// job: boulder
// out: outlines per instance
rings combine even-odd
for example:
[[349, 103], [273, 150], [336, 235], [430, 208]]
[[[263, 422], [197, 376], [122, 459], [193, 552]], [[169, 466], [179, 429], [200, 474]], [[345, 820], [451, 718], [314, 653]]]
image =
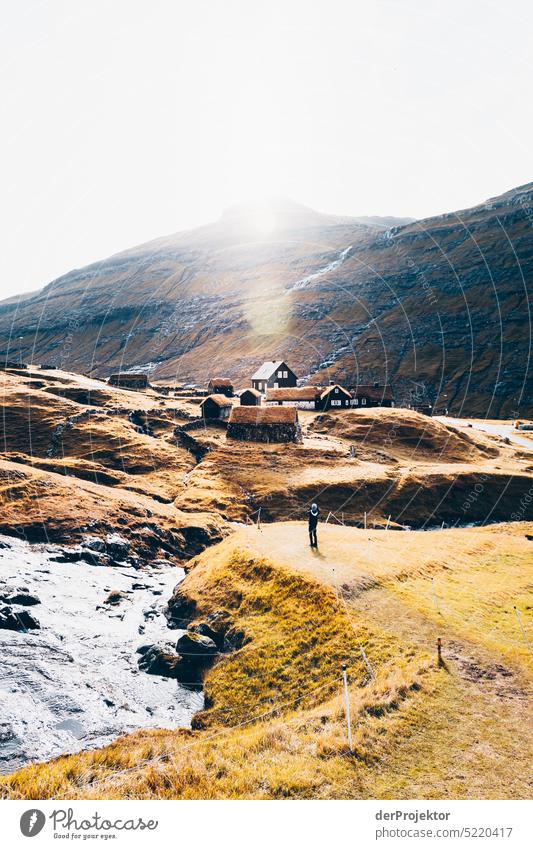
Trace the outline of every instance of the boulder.
[[56, 553], [49, 557], [50, 561], [62, 563], [75, 562], [81, 561], [82, 553], [82, 548], [79, 546], [68, 548], [58, 548]]
[[106, 554], [89, 549], [85, 549], [87, 550], [82, 550], [80, 559], [89, 564], [89, 565], [100, 566], [105, 566], [109, 565], [109, 559]]
[[106, 552], [106, 544], [102, 538], [94, 536], [84, 538], [82, 543], [83, 547], [97, 552], [104, 553]]
[[41, 604], [40, 599], [36, 595], [26, 592], [19, 591], [6, 596], [0, 596], [0, 600], [4, 601], [8, 604], [12, 604], [24, 606], [31, 606]]
[[176, 649], [183, 657], [184, 662], [188, 663], [195, 664], [202, 660], [214, 657], [217, 653], [217, 646], [213, 639], [207, 636], [189, 631], [179, 638], [176, 644]]
[[5, 606], [0, 609], [0, 629], [22, 632], [29, 630], [40, 628], [40, 622], [25, 609], [15, 610], [9, 606]]
[[142, 644], [136, 649], [136, 653], [139, 654], [143, 655], [147, 653], [153, 646], [155, 644]]
[[176, 629], [186, 628], [187, 626], [194, 617], [196, 608], [196, 602], [188, 597], [177, 587], [168, 603], [168, 605], [164, 612], [167, 619], [169, 628]]
[[129, 553], [130, 545], [128, 541], [118, 533], [111, 533], [107, 535], [105, 544], [108, 555], [114, 560], [119, 561], [123, 561]]
[[169, 644], [155, 644], [150, 646], [143, 651], [138, 662], [139, 668], [149, 674], [170, 677], [177, 677], [178, 673], [178, 668], [181, 662], [181, 658], [174, 650], [173, 646]]
[[208, 637], [215, 643], [219, 651], [233, 651], [242, 647], [245, 641], [245, 635], [243, 631], [235, 627], [231, 616], [226, 610], [221, 610], [208, 614], [206, 620], [189, 626], [189, 631], [198, 634]]
[[236, 627], [231, 627], [226, 632], [224, 636], [223, 649], [224, 652], [231, 652], [239, 649], [248, 642], [249, 642], [251, 638], [246, 636], [245, 632], [243, 630]]
[[126, 594], [119, 590], [112, 590], [108, 595], [104, 603], [108, 605], [112, 605], [117, 606], [123, 599], [127, 598]]

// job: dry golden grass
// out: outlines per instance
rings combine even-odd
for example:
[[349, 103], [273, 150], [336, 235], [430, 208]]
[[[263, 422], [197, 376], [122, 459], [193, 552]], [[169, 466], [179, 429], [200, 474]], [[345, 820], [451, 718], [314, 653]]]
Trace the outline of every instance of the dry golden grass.
[[[533, 660], [510, 627], [511, 602], [519, 603], [526, 628], [532, 631], [531, 562], [525, 538], [532, 525], [414, 534], [395, 532], [368, 533], [348, 528], [322, 529], [318, 556], [305, 547], [305, 526], [290, 524], [240, 532], [194, 560], [181, 590], [197, 604], [198, 617], [223, 606], [252, 641], [215, 665], [207, 675], [206, 688], [212, 706], [204, 715], [206, 730], [139, 732], [98, 751], [60, 758], [48, 764], [30, 766], [0, 781], [0, 793], [9, 798], [525, 798], [531, 797], [531, 683]], [[354, 754], [348, 752], [339, 666], [344, 658], [350, 666], [350, 694], [354, 735]], [[437, 667], [434, 642], [437, 634], [444, 637], [445, 667]], [[370, 682], [357, 648], [362, 642], [377, 678]], [[451, 614], [441, 622], [431, 593], [432, 577], [437, 579], [438, 603]]]

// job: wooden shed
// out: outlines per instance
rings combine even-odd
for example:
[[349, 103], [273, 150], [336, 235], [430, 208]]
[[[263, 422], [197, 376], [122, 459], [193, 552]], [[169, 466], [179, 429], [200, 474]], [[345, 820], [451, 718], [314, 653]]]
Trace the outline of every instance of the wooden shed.
[[240, 404], [243, 406], [261, 406], [262, 397], [261, 393], [257, 390], [253, 388], [247, 388], [240, 393]]
[[252, 407], [240, 406], [233, 408], [229, 421], [227, 432], [229, 438], [246, 441], [287, 443], [301, 441], [301, 430], [298, 419], [298, 414], [296, 408], [280, 407]]
[[110, 376], [108, 380], [108, 384], [127, 389], [143, 389], [149, 386], [148, 374], [134, 373], [117, 373]]
[[233, 384], [229, 378], [213, 378], [209, 380], [208, 387], [208, 392], [214, 394], [224, 395], [231, 398], [234, 394], [234, 388]]
[[203, 399], [200, 404], [201, 414], [205, 419], [215, 419], [224, 420], [228, 419], [232, 410], [232, 404], [225, 395], [217, 394], [212, 394]]

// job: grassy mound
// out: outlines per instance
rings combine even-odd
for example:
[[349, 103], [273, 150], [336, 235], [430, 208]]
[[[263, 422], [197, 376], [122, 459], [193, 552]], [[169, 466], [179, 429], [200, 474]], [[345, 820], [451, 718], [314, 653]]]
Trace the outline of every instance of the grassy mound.
[[442, 462], [461, 462], [497, 456], [499, 452], [490, 441], [477, 434], [474, 438], [449, 425], [445, 425], [429, 417], [407, 409], [374, 408], [370, 410], [359, 410], [340, 413], [325, 413], [317, 416], [309, 426], [309, 432], [326, 433], [355, 442], [357, 446], [373, 447], [384, 450], [389, 454], [398, 457], [429, 458]]

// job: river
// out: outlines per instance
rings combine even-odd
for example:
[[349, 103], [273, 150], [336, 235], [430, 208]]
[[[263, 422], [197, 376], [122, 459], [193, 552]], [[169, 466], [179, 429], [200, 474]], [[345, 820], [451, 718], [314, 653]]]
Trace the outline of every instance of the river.
[[[190, 727], [192, 715], [203, 707], [203, 693], [189, 691], [172, 679], [148, 675], [138, 670], [136, 649], [140, 644], [176, 640], [177, 632], [168, 630], [163, 609], [175, 586], [183, 577], [183, 571], [166, 562], [157, 568], [137, 570], [128, 566], [101, 567], [80, 563], [53, 563], [54, 546], [38, 546], [0, 535], [0, 594], [7, 588], [23, 588], [39, 597], [41, 604], [25, 608], [40, 621], [41, 628], [23, 633], [0, 629], [0, 772], [9, 772], [31, 761], [48, 759], [62, 754], [105, 745], [121, 734], [140, 728], [165, 728]], [[119, 590], [126, 595], [116, 607], [104, 603], [109, 591]]]

